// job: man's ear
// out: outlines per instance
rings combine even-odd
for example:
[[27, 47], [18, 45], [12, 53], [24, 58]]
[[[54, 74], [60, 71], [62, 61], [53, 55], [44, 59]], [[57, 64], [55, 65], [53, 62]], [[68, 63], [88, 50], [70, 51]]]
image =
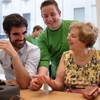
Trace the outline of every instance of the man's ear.
[[34, 32], [37, 32], [39, 30], [35, 29]]
[[4, 31], [7, 37], [10, 35], [6, 32], [8, 31]]
[[59, 9], [58, 13], [61, 18], [61, 11]]

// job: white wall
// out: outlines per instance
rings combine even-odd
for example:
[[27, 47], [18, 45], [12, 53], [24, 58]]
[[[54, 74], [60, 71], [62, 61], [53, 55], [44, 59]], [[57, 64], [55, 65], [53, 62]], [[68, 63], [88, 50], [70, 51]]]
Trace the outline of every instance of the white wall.
[[[2, 17], [7, 15], [11, 13], [20, 13], [22, 15], [26, 13], [30, 13], [30, 34], [33, 28], [33, 26], [35, 26], [37, 24], [41, 25], [44, 29], [46, 26], [43, 21], [41, 17], [40, 7], [41, 3], [45, 0], [11, 0], [11, 2], [2, 3], [1, 6], [3, 7], [0, 7], [2, 9], [2, 13], [0, 14], [2, 19], [1, 18], [1, 22], [0, 24], [2, 23], [3, 19]], [[97, 23], [95, 18], [96, 16], [94, 15], [97, 15], [93, 13], [95, 13], [95, 7], [96, 9], [95, 4], [96, 6], [95, 1], [96, 0], [55, 0], [58, 2], [59, 8], [60, 8], [62, 13], [61, 14], [61, 18], [64, 19], [74, 19], [74, 8], [86, 7], [85, 8], [85, 22], [89, 21], [92, 22], [93, 20], [93, 23]], [[2, 30], [2, 25], [1, 28]], [[1, 2], [2, 0], [0, 1]], [[3, 30], [2, 31], [3, 33]]]
[[97, 16], [97, 20], [98, 24], [99, 32], [98, 45], [99, 43], [98, 47], [100, 50], [100, 0], [96, 0], [96, 4]]

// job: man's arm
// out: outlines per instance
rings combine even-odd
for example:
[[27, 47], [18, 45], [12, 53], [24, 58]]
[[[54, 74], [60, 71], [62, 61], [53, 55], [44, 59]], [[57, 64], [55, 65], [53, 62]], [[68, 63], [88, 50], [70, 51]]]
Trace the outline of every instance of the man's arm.
[[[41, 55], [40, 61], [39, 64], [39, 68], [38, 73], [41, 74], [39, 73], [44, 74], [46, 75], [49, 67], [50, 59], [50, 53], [48, 47], [48, 40], [46, 36], [47, 32], [46, 34], [46, 30], [44, 31], [39, 35], [38, 40], [38, 45], [40, 49]], [[46, 71], [43, 71], [44, 70]]]
[[22, 64], [21, 60], [20, 60], [19, 56], [15, 50], [14, 49], [10, 42], [5, 40], [1, 40], [3, 41], [0, 41], [0, 49], [3, 49], [11, 58], [13, 66], [13, 68], [16, 78], [16, 80], [19, 84], [21, 88], [26, 88], [28, 85], [31, 79], [28, 73]]
[[42, 66], [38, 68], [38, 74], [41, 75], [47, 75], [48, 73], [48, 68], [43, 66]]
[[[38, 82], [38, 79], [33, 76], [33, 78], [31, 82], [30, 83], [30, 88], [31, 90], [35, 90], [35, 91], [40, 89], [43, 84], [43, 82], [42, 84], [39, 80]], [[47, 68], [43, 66], [41, 66], [38, 70], [38, 74], [41, 75], [47, 75], [48, 71], [48, 68]]]
[[[39, 63], [38, 74], [41, 75], [47, 75], [48, 73], [49, 62], [50, 58], [50, 54], [48, 49], [48, 45], [47, 42], [48, 44], [48, 39], [46, 37], [46, 30], [44, 31], [39, 35], [38, 40], [38, 45], [40, 49], [41, 53], [41, 58]], [[30, 88], [33, 90], [39, 90], [41, 88], [42, 84], [39, 83], [41, 82], [38, 82], [37, 78], [35, 78], [33, 77], [32, 81], [30, 83]]]
[[[40, 50], [37, 46], [33, 46], [32, 44], [31, 49], [29, 46], [29, 48], [26, 55], [27, 55], [26, 59], [27, 58], [24, 65], [23, 65], [21, 61], [21, 63], [17, 62], [14, 60], [15, 62], [12, 63], [16, 63], [15, 65], [16, 70], [15, 68], [16, 73], [15, 71], [15, 73], [17, 81], [20, 82], [22, 88], [27, 88], [29, 86], [32, 76], [36, 74], [37, 73], [37, 69], [40, 58]], [[19, 65], [22, 64], [22, 68], [20, 65], [20, 71], [18, 68], [18, 64], [16, 64], [19, 63]], [[23, 55], [25, 55], [24, 53]]]
[[31, 79], [28, 72], [27, 71], [20, 60], [19, 56], [17, 55], [19, 54], [14, 54], [16, 55], [12, 56], [12, 61], [15, 74], [16, 78], [16, 80], [20, 85], [21, 88], [27, 88], [28, 87], [31, 80]]
[[[40, 52], [39, 48], [38, 50], [34, 50], [39, 52], [35, 52], [31, 50], [33, 52], [29, 52], [31, 53], [30, 56], [31, 54], [30, 58], [26, 58], [30, 60], [31, 61], [26, 62], [26, 66], [23, 66], [23, 65], [20, 58], [19, 57], [19, 56], [12, 46], [10, 42], [8, 41], [3, 40], [1, 41], [0, 42], [0, 49], [3, 49], [11, 58], [13, 66], [13, 69], [15, 74], [16, 80], [22, 89], [23, 88], [27, 88], [28, 87], [31, 80], [31, 78], [29, 74], [30, 74], [30, 70], [32, 75], [35, 74], [36, 74], [37, 70], [38, 63], [40, 59]], [[34, 57], [33, 55], [32, 57], [33, 53], [35, 53]], [[38, 59], [34, 61], [33, 62], [34, 59]], [[38, 54], [39, 56], [37, 56]], [[36, 64], [37, 62], [37, 66]]]

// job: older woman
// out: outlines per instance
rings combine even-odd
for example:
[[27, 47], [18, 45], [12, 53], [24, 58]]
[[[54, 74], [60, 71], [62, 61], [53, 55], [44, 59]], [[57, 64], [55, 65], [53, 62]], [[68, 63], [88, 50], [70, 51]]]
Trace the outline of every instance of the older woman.
[[[38, 78], [36, 79], [36, 83], [40, 82], [41, 84], [46, 83], [54, 90], [60, 90], [58, 91], [65, 90], [68, 92], [80, 92], [81, 89], [85, 89], [88, 86], [93, 85], [93, 87], [96, 87], [100, 85], [100, 51], [89, 47], [93, 46], [96, 41], [98, 34], [98, 28], [97, 28], [90, 23], [74, 22], [76, 23], [71, 24], [70, 28], [70, 32], [67, 38], [67, 39], [69, 42], [70, 50], [63, 53], [63, 54], [60, 61], [57, 71], [56, 75], [56, 79], [54, 80], [50, 79], [48, 76], [42, 75], [36, 75], [32, 77]], [[82, 93], [86, 98], [91, 99], [97, 96], [98, 94], [98, 90], [100, 89], [96, 89], [91, 95], [88, 95], [87, 92], [88, 91], [82, 90]], [[30, 85], [31, 89], [34, 83], [35, 82], [31, 82]]]

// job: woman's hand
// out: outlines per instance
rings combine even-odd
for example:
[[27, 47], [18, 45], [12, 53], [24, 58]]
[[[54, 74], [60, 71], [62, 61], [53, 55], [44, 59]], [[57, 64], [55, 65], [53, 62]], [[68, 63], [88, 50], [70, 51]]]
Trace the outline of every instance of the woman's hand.
[[[82, 93], [83, 96], [89, 100], [90, 100], [98, 96], [98, 93], [99, 93], [99, 87], [95, 85], [92, 85], [92, 86], [88, 87], [80, 92]], [[94, 87], [94, 91], [92, 90], [92, 87]], [[90, 91], [91, 89], [92, 91]], [[92, 93], [90, 94], [90, 92]], [[92, 91], [93, 91], [93, 92]]]
[[50, 82], [51, 78], [49, 76], [45, 75], [34, 75], [33, 77], [38, 79], [39, 83], [44, 84], [42, 83], [47, 83], [48, 84]]

